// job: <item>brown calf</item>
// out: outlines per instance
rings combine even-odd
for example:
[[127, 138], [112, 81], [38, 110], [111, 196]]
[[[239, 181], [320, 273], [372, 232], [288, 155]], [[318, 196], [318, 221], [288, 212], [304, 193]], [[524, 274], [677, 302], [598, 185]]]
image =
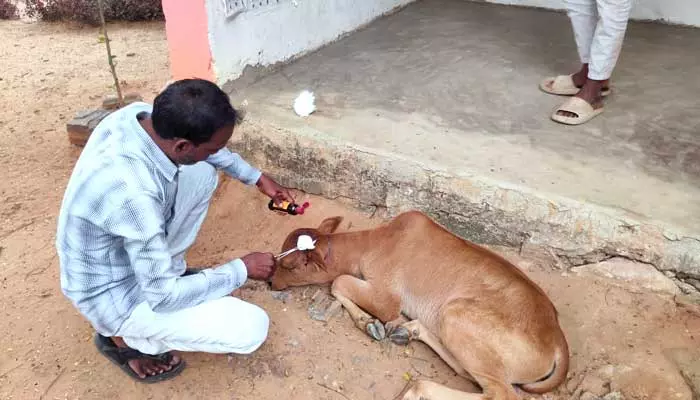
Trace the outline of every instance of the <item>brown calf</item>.
[[348, 311], [357, 327], [378, 341], [387, 337], [395, 343], [406, 344], [410, 339], [423, 341], [460, 375], [479, 384], [484, 394], [460, 392], [430, 381], [418, 381], [399, 395], [398, 399], [463, 400], [518, 400], [513, 384], [530, 393], [543, 393], [553, 390], [565, 380], [569, 362], [568, 345], [560, 326], [555, 308], [545, 293], [515, 266], [493, 252], [457, 237], [418, 211], [399, 215], [387, 224], [370, 230], [345, 233], [334, 233], [343, 218], [338, 217], [325, 220], [318, 229], [299, 229], [288, 235], [282, 250], [293, 248], [299, 235], [306, 234], [317, 240], [315, 250], [294, 253], [281, 259], [272, 280], [273, 289], [279, 290], [287, 287], [332, 282], [332, 294]]

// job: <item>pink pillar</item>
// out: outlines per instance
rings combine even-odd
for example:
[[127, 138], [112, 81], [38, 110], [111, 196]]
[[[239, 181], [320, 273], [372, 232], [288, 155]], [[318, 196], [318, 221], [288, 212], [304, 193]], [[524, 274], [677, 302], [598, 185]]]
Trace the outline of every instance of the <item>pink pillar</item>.
[[208, 21], [205, 0], [163, 0], [162, 5], [166, 20], [166, 32], [169, 51], [172, 79], [177, 80], [187, 78], [198, 78], [205, 79], [215, 82], [214, 72], [212, 68], [212, 58], [209, 45], [208, 32]]

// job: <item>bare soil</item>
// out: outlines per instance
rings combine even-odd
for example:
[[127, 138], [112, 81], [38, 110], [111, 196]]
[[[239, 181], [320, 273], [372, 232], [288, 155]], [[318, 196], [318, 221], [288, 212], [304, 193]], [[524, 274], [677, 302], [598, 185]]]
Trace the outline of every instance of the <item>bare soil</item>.
[[[96, 352], [91, 342], [92, 329], [61, 294], [54, 242], [56, 219], [65, 185], [80, 150], [66, 143], [65, 124], [78, 110], [97, 106], [102, 96], [110, 92], [111, 79], [97, 29], [55, 24], [3, 21], [0, 26], [0, 164], [6, 176], [0, 185], [0, 399], [205, 398], [256, 399], [391, 399], [411, 379], [426, 378], [467, 390], [474, 388], [456, 376], [425, 346], [417, 342], [405, 347], [375, 342], [354, 327], [346, 314], [326, 322], [310, 320], [306, 312], [317, 287], [294, 288], [287, 303], [273, 298], [266, 286], [251, 283], [234, 294], [261, 306], [269, 312], [272, 322], [269, 339], [258, 352], [250, 356], [185, 354], [189, 366], [178, 379], [153, 386], [134, 382]], [[548, 292], [558, 308], [572, 351], [571, 379], [555, 393], [524, 398], [568, 399], [580, 397], [583, 392], [601, 395], [619, 390], [626, 399], [692, 399], [691, 388], [700, 342], [700, 320], [692, 308], [680, 307], [671, 297], [630, 291], [606, 279], [579, 276], [558, 270], [556, 260], [536, 255], [521, 256], [510, 249], [495, 249], [513, 260]], [[323, 218], [342, 214], [346, 218], [341, 229], [362, 229], [382, 222], [339, 203], [314, 197], [307, 215], [296, 217], [275, 215], [266, 209], [266, 201], [257, 191], [224, 179], [199, 239], [188, 258], [190, 265], [207, 266], [227, 261], [241, 250], [277, 251], [286, 233], [299, 226], [317, 226]], [[109, 27], [120, 75], [128, 90], [136, 90], [149, 101], [169, 78], [166, 43], [163, 23], [116, 24]], [[691, 366], [679, 371], [678, 354], [688, 355]]]

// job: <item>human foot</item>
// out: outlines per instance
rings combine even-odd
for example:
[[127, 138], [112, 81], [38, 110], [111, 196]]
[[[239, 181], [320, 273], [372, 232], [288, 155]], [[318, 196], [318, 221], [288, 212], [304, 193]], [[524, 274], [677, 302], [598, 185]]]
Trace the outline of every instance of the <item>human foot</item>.
[[[576, 95], [584, 86], [588, 79], [588, 64], [583, 64], [581, 69], [575, 73], [570, 75], [562, 75], [545, 79], [540, 83], [540, 87], [544, 92], [552, 94], [570, 96]], [[609, 80], [603, 81], [602, 96], [606, 96], [610, 94]]]
[[[170, 358], [169, 362], [160, 359], [142, 358], [135, 359], [128, 361], [129, 366], [136, 372], [139, 377], [143, 379], [147, 376], [152, 376], [172, 370], [173, 367], [180, 363], [180, 359], [179, 356], [173, 354]], [[130, 349], [121, 337], [112, 337], [111, 340], [119, 349]]]
[[169, 353], [154, 356], [144, 354], [127, 346], [123, 339], [116, 337], [110, 338], [97, 334], [95, 337], [95, 343], [99, 351], [128, 374], [132, 377], [140, 381], [149, 383], [163, 381], [177, 376], [185, 367], [185, 362], [176, 355]]
[[[587, 79], [585, 83], [583, 84], [581, 89], [575, 97], [582, 99], [587, 103], [595, 110], [601, 109], [603, 106], [603, 97], [602, 92], [606, 81], [598, 81]], [[581, 116], [574, 112], [560, 109], [555, 114], [561, 116], [571, 118], [579, 118]]]

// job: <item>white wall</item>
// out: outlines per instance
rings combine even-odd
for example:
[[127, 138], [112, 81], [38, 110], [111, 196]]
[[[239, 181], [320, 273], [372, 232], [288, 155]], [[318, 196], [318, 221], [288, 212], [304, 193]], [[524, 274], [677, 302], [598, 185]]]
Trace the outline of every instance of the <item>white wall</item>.
[[[631, 19], [644, 20], [663, 20], [669, 23], [700, 27], [700, 0], [634, 0], [634, 6]], [[564, 0], [485, 0], [485, 1], [494, 3], [518, 5], [540, 7], [554, 9], [564, 9]]]
[[414, 0], [274, 0], [267, 2], [272, 4], [243, 11], [227, 19], [224, 0], [207, 0], [207, 13], [209, 21], [209, 37], [215, 74], [218, 82], [222, 83], [238, 78], [246, 66], [267, 66], [319, 48], [344, 34], [352, 31], [376, 18]]

